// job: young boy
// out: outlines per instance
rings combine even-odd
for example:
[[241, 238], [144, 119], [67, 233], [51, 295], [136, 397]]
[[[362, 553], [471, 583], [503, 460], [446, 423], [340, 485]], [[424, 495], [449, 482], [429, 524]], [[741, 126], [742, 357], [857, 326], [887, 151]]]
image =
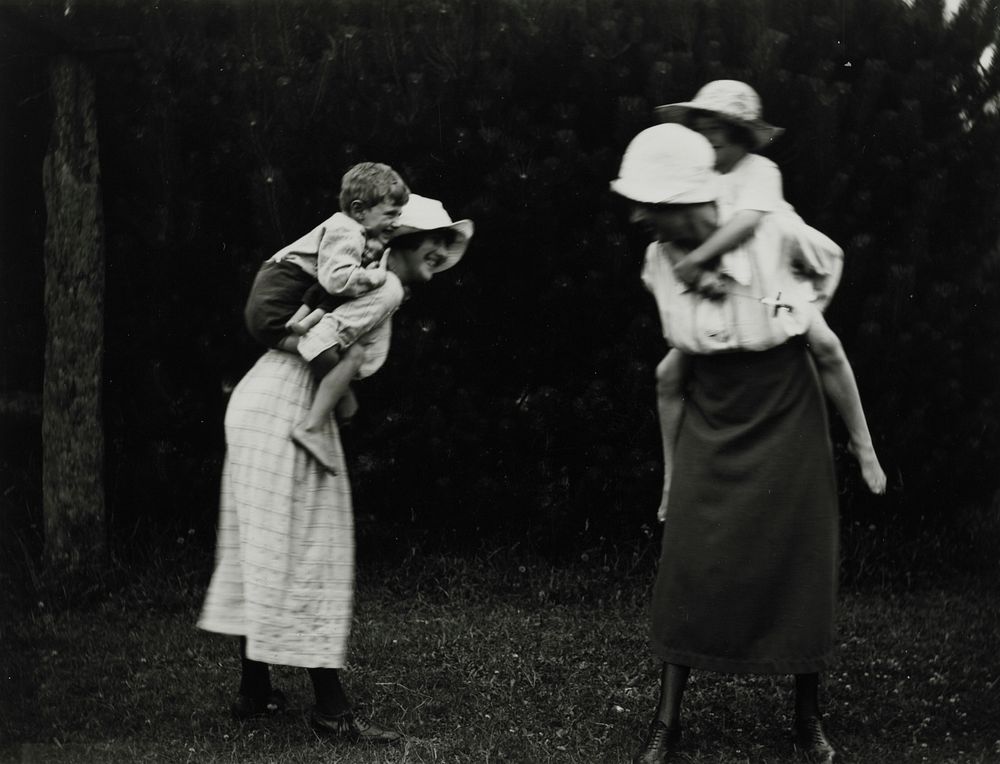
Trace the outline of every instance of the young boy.
[[[753, 269], [747, 254], [739, 249], [766, 213], [782, 212], [793, 214], [791, 206], [783, 199], [781, 174], [775, 163], [751, 151], [767, 144], [784, 131], [761, 120], [760, 98], [750, 86], [734, 80], [719, 80], [705, 84], [692, 101], [657, 107], [657, 116], [664, 122], [682, 122], [704, 136], [716, 152], [716, 169], [722, 180], [717, 206], [722, 227], [674, 265], [674, 274], [681, 282], [708, 295], [727, 289], [725, 284], [747, 285]], [[825, 390], [844, 421], [849, 433], [849, 450], [858, 459], [866, 486], [877, 495], [885, 492], [886, 477], [877, 457], [861, 403], [854, 374], [838, 337], [831, 331], [822, 314], [837, 283], [842, 265], [840, 258], [831, 256], [831, 252], [841, 252], [809, 241], [813, 230], [803, 225], [802, 251], [812, 270], [827, 276], [826, 293], [815, 293], [809, 280], [801, 279], [803, 305], [811, 314], [806, 336]], [[662, 521], [667, 509], [674, 446], [682, 410], [683, 354], [673, 348], [657, 368], [657, 386], [665, 464], [665, 482], [658, 515]], [[774, 310], [789, 309], [785, 306], [775, 305]]]
[[387, 283], [383, 249], [395, 229], [402, 208], [409, 199], [409, 190], [398, 174], [387, 165], [367, 162], [353, 166], [343, 175], [339, 200], [341, 210], [268, 259], [257, 274], [245, 312], [246, 323], [253, 337], [271, 347], [292, 351], [299, 347], [299, 338], [321, 349], [309, 361], [319, 383], [307, 418], [292, 430], [292, 439], [329, 469], [333, 469], [322, 427], [335, 408], [342, 419], [350, 418], [356, 407], [349, 385], [364, 361], [364, 349], [355, 343], [354, 318], [316, 326], [321, 316], [331, 311], [337, 316], [337, 306], [352, 300], [351, 317], [362, 316], [365, 327], [384, 321], [398, 308], [402, 297], [395, 283]]

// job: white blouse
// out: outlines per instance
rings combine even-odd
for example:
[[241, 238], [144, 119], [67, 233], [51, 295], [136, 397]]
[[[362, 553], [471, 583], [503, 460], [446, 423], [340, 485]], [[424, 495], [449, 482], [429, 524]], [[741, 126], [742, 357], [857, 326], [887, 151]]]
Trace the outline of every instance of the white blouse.
[[749, 263], [749, 277], [745, 285], [722, 273], [725, 294], [716, 300], [704, 297], [675, 278], [672, 265], [686, 253], [667, 243], [654, 242], [647, 248], [642, 275], [643, 283], [655, 297], [665, 338], [670, 345], [685, 352], [703, 354], [741, 350], [758, 351], [777, 346], [807, 331], [814, 302], [823, 307], [836, 289], [842, 270], [843, 250], [829, 238], [807, 225], [793, 211], [766, 214], [752, 235], [736, 251]]

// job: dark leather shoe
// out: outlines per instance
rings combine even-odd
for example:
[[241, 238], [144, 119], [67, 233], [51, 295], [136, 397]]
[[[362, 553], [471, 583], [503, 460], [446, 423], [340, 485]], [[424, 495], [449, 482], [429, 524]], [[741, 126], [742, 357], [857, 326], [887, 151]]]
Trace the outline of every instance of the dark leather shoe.
[[327, 715], [314, 708], [311, 715], [311, 724], [316, 731], [323, 734], [342, 738], [355, 742], [386, 743], [394, 743], [400, 741], [403, 736], [398, 732], [382, 729], [363, 719], [355, 717], [353, 713], [349, 711], [336, 715]]
[[836, 757], [836, 751], [826, 736], [820, 719], [816, 715], [796, 720], [794, 731], [796, 748], [805, 760], [814, 764], [834, 764]]
[[677, 749], [680, 738], [680, 729], [668, 727], [657, 719], [651, 725], [642, 748], [636, 753], [632, 760], [633, 764], [663, 764], [668, 761], [671, 754]]
[[272, 689], [264, 699], [255, 699], [243, 694], [238, 695], [235, 701], [231, 704], [230, 709], [233, 716], [240, 721], [248, 720], [282, 712], [287, 709], [287, 700], [282, 690]]

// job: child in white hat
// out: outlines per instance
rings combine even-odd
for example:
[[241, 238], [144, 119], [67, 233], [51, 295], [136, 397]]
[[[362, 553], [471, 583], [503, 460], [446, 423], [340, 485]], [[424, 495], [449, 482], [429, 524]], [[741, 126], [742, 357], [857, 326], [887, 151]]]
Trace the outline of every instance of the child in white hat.
[[684, 282], [693, 283], [704, 267], [721, 258], [721, 268], [739, 282], [748, 278], [747, 260], [732, 250], [749, 236], [763, 215], [770, 212], [791, 210], [791, 206], [783, 199], [781, 171], [773, 161], [753, 152], [767, 145], [785, 131], [761, 119], [761, 102], [756, 92], [746, 83], [733, 80], [716, 80], [702, 87], [691, 101], [660, 106], [654, 111], [661, 122], [678, 122], [700, 133], [709, 141], [716, 153], [715, 168], [722, 176], [717, 204], [722, 225], [716, 233], [677, 264], [675, 271]]
[[[802, 257], [799, 274], [790, 273], [783, 291], [767, 298], [779, 322], [805, 321], [795, 333], [805, 333], [825, 391], [845, 422], [849, 435], [849, 448], [859, 462], [864, 482], [873, 493], [884, 493], [887, 479], [876, 455], [852, 369], [839, 339], [821, 316], [839, 280], [842, 251], [826, 237], [803, 223], [781, 196], [780, 174], [772, 162], [749, 152], [745, 144], [771, 139], [779, 130], [759, 120], [759, 100], [749, 86], [721, 80], [704, 87], [692, 103], [667, 106], [666, 122], [697, 104], [707, 113], [741, 116], [731, 124], [744, 132], [744, 146], [734, 146], [738, 139], [709, 141], [715, 151], [715, 172], [711, 181], [691, 177], [692, 168], [658, 168], [655, 160], [625, 155], [622, 176], [612, 186], [619, 193], [640, 203], [666, 203], [661, 178], [671, 177], [674, 183], [697, 188], [697, 200], [687, 198], [694, 192], [681, 190], [669, 200], [670, 205], [701, 201], [707, 192], [716, 203], [720, 226], [700, 245], [672, 265], [671, 288], [693, 289], [709, 297], [746, 288], [752, 279], [753, 265], [747, 252], [740, 248], [767, 213], [780, 213], [795, 221], [791, 227], [799, 236], [798, 249]], [[666, 516], [672, 472], [673, 454], [682, 408], [682, 389], [685, 372], [685, 355], [674, 346], [657, 368], [657, 392], [665, 466], [663, 492], [658, 512], [659, 520]], [[750, 191], [743, 187], [737, 195], [725, 170], [740, 164], [748, 168]], [[669, 129], [650, 132], [638, 145], [651, 147], [657, 142], [685, 138]], [[761, 208], [732, 210], [732, 198], [759, 199], [748, 203]], [[754, 177], [766, 181], [753, 188]], [[645, 187], [641, 180], [644, 173], [650, 176]], [[677, 156], [676, 152], [663, 152], [663, 156]], [[720, 96], [732, 96], [725, 104]], [[817, 278], [801, 278], [805, 272]]]
[[[781, 172], [774, 162], [754, 152], [767, 146], [784, 132], [783, 128], [774, 126], [763, 120], [761, 101], [756, 91], [746, 83], [734, 80], [715, 80], [703, 86], [691, 101], [660, 106], [655, 111], [661, 122], [679, 122], [703, 135], [716, 151], [716, 171], [722, 175], [717, 206], [722, 226], [706, 241], [673, 266], [676, 274], [685, 284], [704, 277], [705, 268], [717, 263], [720, 271], [739, 283], [746, 283], [750, 274], [750, 263], [738, 246], [750, 236], [763, 215], [773, 212], [792, 212], [792, 207], [784, 198]], [[859, 398], [846, 390], [840, 397], [850, 413], [841, 412], [849, 429], [851, 450], [859, 461], [864, 481], [872, 492], [884, 493], [886, 478], [874, 450]], [[838, 339], [821, 317], [817, 320], [816, 355], [828, 359], [831, 365], [844, 365], [848, 363]], [[819, 269], [839, 270], [841, 262], [816, 262]], [[818, 294], [816, 302], [820, 310], [825, 309], [826, 299]], [[823, 249], [807, 247], [807, 251], [822, 257]], [[829, 384], [836, 384], [840, 376], [830, 375]]]

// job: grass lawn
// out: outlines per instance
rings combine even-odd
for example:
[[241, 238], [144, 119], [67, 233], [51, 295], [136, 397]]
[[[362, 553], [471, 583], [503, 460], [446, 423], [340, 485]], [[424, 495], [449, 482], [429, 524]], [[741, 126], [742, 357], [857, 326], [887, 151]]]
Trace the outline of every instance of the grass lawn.
[[[193, 626], [209, 572], [207, 561], [177, 567], [161, 561], [136, 582], [85, 606], [5, 605], [0, 654], [4, 685], [0, 698], [0, 762], [220, 762], [302, 764], [309, 762], [627, 762], [645, 728], [655, 700], [657, 667], [645, 649], [646, 605], [653, 564], [647, 555], [629, 570], [592, 561], [561, 569], [503, 551], [467, 558], [411, 557], [390, 566], [361, 563], [351, 664], [345, 675], [346, 687], [366, 714], [408, 733], [406, 745], [386, 750], [318, 740], [306, 722], [312, 689], [304, 670], [276, 667], [272, 681], [288, 693], [293, 708], [279, 717], [241, 724], [227, 716], [239, 674], [235, 639], [198, 631]], [[848, 762], [1000, 762], [1000, 660], [997, 656], [1000, 615], [1000, 584], [965, 581], [907, 592], [846, 591], [842, 594], [838, 664], [823, 683], [828, 731]], [[686, 761], [703, 764], [794, 761], [790, 740], [790, 678], [736, 677], [694, 671], [686, 699]]]

